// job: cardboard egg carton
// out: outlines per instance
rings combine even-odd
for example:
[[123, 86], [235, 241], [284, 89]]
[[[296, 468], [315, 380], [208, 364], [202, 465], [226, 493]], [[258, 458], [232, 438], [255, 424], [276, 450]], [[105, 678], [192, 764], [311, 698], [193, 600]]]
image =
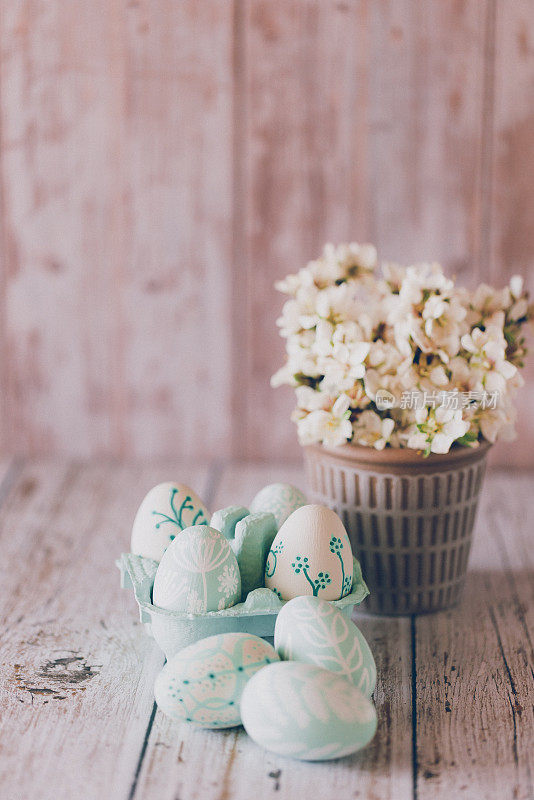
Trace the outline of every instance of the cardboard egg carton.
[[[231, 632], [247, 632], [266, 638], [273, 637], [276, 617], [285, 603], [270, 589], [262, 587], [251, 590], [244, 601], [226, 609], [199, 614], [168, 611], [152, 604], [152, 589], [158, 565], [157, 561], [130, 553], [121, 555], [116, 563], [121, 573], [121, 588], [132, 589], [139, 608], [140, 619], [148, 633], [153, 637], [168, 659], [185, 647], [203, 638], [217, 634]], [[361, 603], [370, 592], [363, 579], [360, 565], [357, 559], [353, 559], [354, 563], [353, 581], [351, 592], [338, 600], [331, 601], [347, 618], [351, 617], [354, 606]]]

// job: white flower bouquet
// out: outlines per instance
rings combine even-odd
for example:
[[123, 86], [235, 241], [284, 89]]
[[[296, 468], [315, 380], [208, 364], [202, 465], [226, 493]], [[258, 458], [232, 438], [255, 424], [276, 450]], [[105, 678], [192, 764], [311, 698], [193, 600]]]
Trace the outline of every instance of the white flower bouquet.
[[519, 373], [526, 351], [522, 328], [533, 315], [521, 277], [515, 276], [507, 287], [498, 291], [483, 283], [474, 291], [456, 286], [437, 263], [405, 266], [383, 263], [380, 275], [374, 246], [353, 244], [325, 245], [323, 256], [276, 284], [278, 290], [289, 296], [277, 325], [286, 341], [287, 363], [272, 377], [272, 386], [287, 384], [295, 387], [297, 404], [292, 416], [297, 426], [300, 444], [321, 443], [332, 448], [347, 442], [376, 448], [405, 447], [429, 453], [447, 453], [453, 445], [477, 447], [481, 440], [513, 439], [515, 416], [513, 397], [524, 381]]

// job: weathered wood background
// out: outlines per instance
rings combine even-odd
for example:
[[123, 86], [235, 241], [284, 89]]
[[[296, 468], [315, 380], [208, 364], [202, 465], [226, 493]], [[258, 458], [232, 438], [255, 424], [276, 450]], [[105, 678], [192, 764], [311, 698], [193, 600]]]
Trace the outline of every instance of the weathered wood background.
[[202, 463], [195, 467], [177, 460], [164, 463], [127, 465], [39, 462], [0, 462], [0, 766], [0, 797], [5, 800], [295, 800], [308, 797], [328, 800], [534, 800], [534, 764], [534, 598], [532, 528], [534, 505], [531, 472], [520, 475], [490, 472], [485, 482], [463, 601], [448, 612], [409, 618], [372, 617], [357, 610], [355, 620], [371, 646], [377, 664], [378, 682], [374, 697], [380, 722], [371, 746], [348, 758], [322, 763], [299, 763], [256, 747], [241, 728], [218, 731], [201, 730], [166, 719], [153, 703], [153, 682], [165, 659], [154, 642], [141, 628], [132, 591], [121, 591], [113, 558], [128, 546], [134, 508], [149, 487], [173, 474], [197, 488], [212, 510], [233, 503], [248, 503], [259, 488], [277, 478], [303, 487], [303, 471], [294, 465]]
[[[316, 255], [325, 240], [372, 240], [386, 259], [439, 259], [468, 283], [483, 279], [502, 284], [516, 271], [534, 277], [534, 5], [530, 0], [179, 0], [3, 0], [0, 12], [1, 247], [0, 316], [0, 367], [2, 447], [5, 453], [207, 458], [220, 455], [289, 458], [297, 454], [289, 390], [270, 390], [269, 377], [284, 357], [274, 322], [281, 305], [272, 282]], [[521, 437], [516, 445], [498, 451], [502, 463], [534, 464], [533, 370], [521, 407]]]

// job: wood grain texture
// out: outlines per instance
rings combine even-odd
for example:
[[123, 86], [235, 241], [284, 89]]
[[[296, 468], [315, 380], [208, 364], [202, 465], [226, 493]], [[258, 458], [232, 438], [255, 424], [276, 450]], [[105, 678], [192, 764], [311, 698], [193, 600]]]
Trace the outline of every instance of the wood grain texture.
[[104, 797], [128, 798], [153, 705], [152, 677], [164, 660], [153, 641], [142, 630], [131, 594], [120, 590], [118, 572], [113, 562], [119, 553], [129, 549], [129, 538], [134, 510], [150, 486], [172, 476], [192, 483], [202, 494], [207, 489], [206, 470], [192, 470], [176, 464], [160, 468], [136, 469], [46, 465], [25, 467], [0, 508], [0, 540], [3, 553], [0, 568], [2, 591], [0, 618], [2, 633], [0, 660], [0, 795], [7, 800], [71, 800], [75, 797], [91, 800]]
[[0, 32], [0, 77], [2, 288], [2, 360], [3, 438], [6, 453], [41, 452], [100, 453], [117, 451], [119, 414], [117, 400], [120, 377], [113, 357], [118, 335], [118, 278], [115, 269], [117, 154], [122, 63], [116, 17], [116, 3], [74, 1], [68, 4], [31, 2], [2, 4]]
[[[317, 255], [326, 240], [375, 240], [382, 257], [402, 260], [439, 259], [466, 284], [484, 279], [502, 285], [514, 271], [527, 275], [533, 289], [533, 157], [534, 9], [530, 0], [453, 0], [416, 4], [408, 0], [182, 0], [47, 1], [5, 0], [0, 7], [0, 324], [1, 444], [4, 453], [163, 458], [178, 452], [190, 458], [297, 458], [296, 430], [288, 418], [294, 401], [290, 389], [270, 390], [269, 378], [285, 358], [275, 324], [283, 302], [273, 282]], [[534, 390], [532, 358], [520, 402], [522, 438], [512, 447], [496, 447], [493, 462], [534, 465], [534, 423], [530, 408]]]
[[452, 273], [475, 281], [479, 260], [481, 211], [480, 156], [483, 135], [484, 41], [486, 2], [455, 3], [451, 2], [414, 4], [408, 0], [390, 3], [371, 3], [369, 23], [369, 92], [371, 195], [369, 199], [372, 211], [371, 239], [376, 242], [382, 257], [404, 263], [438, 260]]
[[283, 362], [283, 346], [274, 323], [284, 299], [273, 290], [274, 280], [298, 269], [319, 254], [325, 241], [365, 239], [369, 236], [367, 217], [367, 149], [366, 56], [368, 46], [364, 5], [357, 3], [254, 0], [246, 3], [245, 42], [246, 83], [244, 88], [246, 113], [244, 194], [246, 205], [246, 314], [242, 336], [247, 343], [244, 379], [246, 404], [242, 421], [244, 455], [288, 458], [297, 454], [295, 429], [288, 419], [294, 401], [287, 387], [276, 392], [269, 389], [269, 378]]
[[[504, 286], [513, 274], [522, 274], [531, 294], [534, 290], [534, 228], [532, 224], [534, 208], [534, 8], [528, 0], [520, 0], [513, 3], [497, 2], [495, 9], [495, 33], [493, 90], [491, 127], [490, 180], [488, 199], [489, 258], [485, 278], [489, 282]], [[511, 445], [502, 443], [495, 448], [494, 460], [498, 463], [525, 467], [531, 465], [534, 451], [534, 416], [532, 412], [532, 398], [534, 394], [534, 359], [531, 355], [527, 360], [524, 375], [527, 384], [518, 397], [518, 416], [521, 428], [520, 438]]]
[[[379, 621], [360, 615], [358, 622], [375, 655], [379, 678], [375, 696], [379, 720], [378, 732], [372, 744], [362, 752], [341, 761], [320, 764], [300, 763], [265, 752], [248, 738], [242, 728], [228, 731], [204, 731], [171, 721], [158, 711], [152, 727], [134, 798], [147, 798], [191, 800], [248, 800], [252, 797], [287, 799], [306, 796], [312, 786], [314, 797], [373, 797], [391, 800], [407, 800], [412, 798], [411, 689], [411, 652], [409, 620], [383, 619]], [[248, 502], [261, 487], [273, 481], [288, 481], [302, 486], [302, 471], [276, 465], [242, 466], [237, 465], [224, 471], [212, 507]]]
[[534, 662], [534, 562], [531, 544], [532, 476], [506, 477], [489, 477], [484, 490], [464, 596], [459, 608], [441, 614], [418, 618], [416, 622], [417, 708], [416, 732], [417, 750], [417, 798], [461, 797], [467, 800], [511, 798], [525, 800], [534, 796], [534, 718], [532, 666]]
[[353, 757], [325, 764], [306, 764], [271, 755], [255, 745], [240, 729], [212, 733], [173, 723], [153, 708], [152, 685], [164, 658], [141, 628], [131, 594], [120, 590], [114, 556], [127, 545], [135, 506], [152, 485], [164, 479], [183, 480], [199, 491], [212, 509], [234, 502], [247, 502], [265, 483], [283, 479], [302, 486], [302, 471], [288, 466], [239, 464], [195, 469], [171, 462], [149, 467], [41, 463], [0, 465], [0, 579], [3, 589], [0, 601], [0, 796], [9, 800], [99, 800], [103, 797], [151, 800], [247, 800], [251, 797], [288, 799], [304, 796], [389, 799], [452, 800], [487, 798], [529, 800], [533, 796], [534, 700], [532, 677], [534, 626], [534, 568], [531, 550], [532, 475], [489, 474], [484, 490], [467, 587], [462, 603], [452, 611], [410, 620], [355, 615], [355, 619], [370, 644], [377, 662], [378, 680], [375, 698], [379, 719], [377, 735], [369, 747]]
[[375, 695], [379, 722], [378, 731], [371, 745], [362, 752], [336, 762], [314, 763], [297, 762], [266, 752], [253, 743], [241, 728], [224, 731], [201, 731], [172, 721], [157, 712], [139, 779], [136, 797], [169, 800], [178, 796], [182, 800], [231, 800], [248, 800], [252, 797], [289, 799], [304, 796], [313, 788], [314, 795], [320, 797], [372, 797], [390, 800], [407, 800], [412, 798], [412, 765], [410, 681], [411, 664], [409, 620], [383, 620], [359, 623], [375, 655], [380, 678]]
[[125, 111], [123, 164], [128, 236], [121, 283], [122, 322], [123, 418], [126, 452], [140, 456], [148, 454], [202, 458], [230, 449], [230, 341], [231, 319], [232, 103], [233, 3], [162, 0], [157, 3], [140, 0], [127, 8]]

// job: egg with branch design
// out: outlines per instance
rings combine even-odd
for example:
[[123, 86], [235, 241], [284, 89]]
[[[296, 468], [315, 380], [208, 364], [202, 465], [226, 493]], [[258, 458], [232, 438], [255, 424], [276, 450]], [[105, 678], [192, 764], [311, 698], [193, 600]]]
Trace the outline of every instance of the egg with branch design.
[[311, 504], [297, 508], [286, 520], [276, 535], [267, 558], [265, 573], [265, 585], [278, 593], [285, 601], [301, 595], [310, 595], [328, 600], [339, 599], [351, 592], [353, 577], [353, 561], [352, 550], [347, 533], [339, 516], [328, 507]]
[[313, 664], [340, 674], [349, 680], [368, 697], [373, 693], [376, 683], [376, 666], [371, 650], [363, 635], [354, 623], [344, 615], [331, 603], [318, 597], [302, 596], [293, 599], [284, 605], [277, 617], [275, 629], [275, 648], [282, 660], [293, 660]]
[[194, 614], [203, 614], [207, 612], [221, 610], [236, 604], [241, 597], [241, 580], [236, 558], [227, 540], [216, 529], [203, 525], [191, 527], [183, 531], [169, 546], [165, 552], [156, 572], [153, 589], [153, 604], [168, 610]]
[[188, 527], [208, 524], [210, 514], [204, 503], [192, 489], [180, 483], [166, 482], [153, 487], [147, 494], [138, 509], [133, 525], [131, 539], [131, 552], [137, 555], [152, 559], [159, 562], [167, 548], [177, 535]]

